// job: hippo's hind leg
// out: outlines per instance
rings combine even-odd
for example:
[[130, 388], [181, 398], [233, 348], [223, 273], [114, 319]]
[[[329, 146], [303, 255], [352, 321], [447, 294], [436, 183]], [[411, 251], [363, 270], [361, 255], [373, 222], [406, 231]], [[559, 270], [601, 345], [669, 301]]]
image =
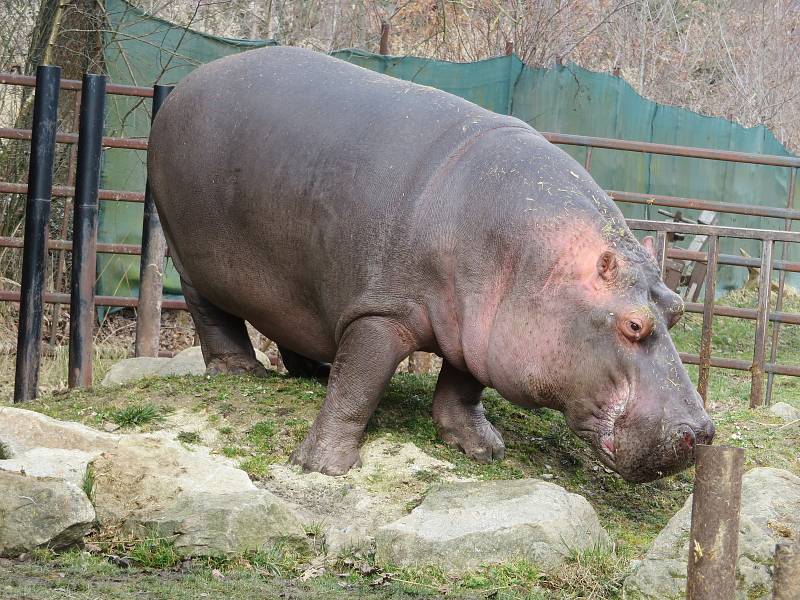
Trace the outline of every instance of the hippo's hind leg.
[[181, 274], [182, 290], [197, 331], [206, 365], [206, 373], [210, 375], [221, 374], [251, 374], [264, 377], [268, 375], [266, 368], [257, 360], [243, 320], [222, 310], [200, 295], [187, 279]]
[[436, 386], [433, 403], [433, 418], [440, 436], [444, 442], [453, 447], [462, 449], [467, 455], [482, 462], [488, 462], [495, 458], [502, 458], [505, 448], [500, 432], [486, 419], [481, 397], [484, 386], [468, 373], [458, 370], [444, 360]]
[[352, 466], [360, 464], [358, 446], [366, 426], [397, 366], [404, 357], [414, 349], [412, 338], [406, 329], [390, 318], [370, 316], [358, 319], [349, 325], [342, 336], [330, 374], [326, 397], [320, 412], [303, 442], [291, 455], [290, 461], [301, 466], [307, 471], [316, 471], [330, 475], [345, 474]]
[[330, 364], [321, 362], [306, 357], [295, 352], [279, 344], [278, 346], [282, 361], [290, 376], [301, 378], [312, 378], [325, 380], [329, 377], [330, 369]]

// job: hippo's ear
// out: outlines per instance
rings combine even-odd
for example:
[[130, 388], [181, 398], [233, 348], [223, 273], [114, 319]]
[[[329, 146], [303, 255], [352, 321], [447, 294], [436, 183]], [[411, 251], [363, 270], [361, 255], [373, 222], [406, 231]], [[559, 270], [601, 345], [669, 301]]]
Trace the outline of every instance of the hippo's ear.
[[647, 236], [642, 239], [641, 243], [642, 245], [654, 259], [657, 258], [656, 254], [655, 243], [655, 239], [651, 236]]
[[618, 262], [615, 254], [611, 251], [605, 251], [600, 256], [597, 262], [597, 270], [600, 277], [606, 281], [611, 281], [615, 279], [618, 271]]

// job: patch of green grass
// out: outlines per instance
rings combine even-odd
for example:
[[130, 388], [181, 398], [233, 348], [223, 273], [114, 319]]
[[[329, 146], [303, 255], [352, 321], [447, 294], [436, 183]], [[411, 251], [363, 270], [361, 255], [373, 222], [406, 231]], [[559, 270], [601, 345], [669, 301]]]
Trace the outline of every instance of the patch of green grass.
[[112, 411], [109, 415], [112, 421], [121, 427], [132, 426], [140, 426], [158, 420], [161, 416], [157, 407], [154, 404], [148, 403], [146, 404], [129, 406], [118, 410]]
[[202, 438], [198, 432], [181, 431], [176, 436], [177, 440], [185, 444], [199, 444], [202, 442]]
[[155, 532], [151, 532], [134, 546], [129, 553], [130, 558], [134, 560], [141, 566], [146, 568], [163, 569], [171, 567], [180, 562], [181, 558], [174, 546], [174, 540], [171, 538], [160, 536]]
[[8, 445], [0, 441], [0, 460], [6, 460], [12, 458], [13, 455]]
[[93, 468], [91, 464], [89, 464], [86, 469], [86, 470], [82, 479], [81, 488], [84, 492], [89, 500], [92, 500], [92, 496], [94, 484], [94, 475]]

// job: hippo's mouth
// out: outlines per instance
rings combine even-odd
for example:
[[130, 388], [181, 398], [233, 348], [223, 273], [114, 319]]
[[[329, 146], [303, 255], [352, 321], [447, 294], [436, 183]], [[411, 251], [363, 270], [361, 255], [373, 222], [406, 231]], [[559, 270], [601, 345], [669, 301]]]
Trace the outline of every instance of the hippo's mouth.
[[617, 422], [625, 413], [632, 395], [632, 386], [624, 379], [620, 384], [613, 387], [609, 395], [599, 403], [593, 419], [593, 427], [580, 429], [579, 434], [596, 448], [601, 462], [610, 468], [616, 470], [616, 456], [615, 429]]

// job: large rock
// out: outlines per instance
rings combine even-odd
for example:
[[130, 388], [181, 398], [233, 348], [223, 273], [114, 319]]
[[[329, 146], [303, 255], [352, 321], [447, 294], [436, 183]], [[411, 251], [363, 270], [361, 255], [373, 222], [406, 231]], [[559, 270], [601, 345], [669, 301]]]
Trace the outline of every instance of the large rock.
[[786, 421], [793, 421], [800, 420], [800, 409], [783, 402], [778, 402], [770, 407], [769, 412], [778, 417]]
[[333, 477], [317, 473], [303, 473], [296, 467], [285, 465], [272, 465], [269, 478], [262, 484], [278, 496], [294, 505], [305, 523], [313, 527], [320, 526], [324, 534], [326, 549], [331, 554], [340, 554], [355, 550], [374, 550], [375, 534], [379, 527], [388, 524], [406, 514], [408, 503], [416, 504], [422, 499], [432, 480], [452, 479], [453, 464], [438, 460], [424, 453], [412, 443], [400, 443], [385, 437], [364, 444], [360, 452], [362, 467], [351, 469], [345, 476]]
[[76, 450], [92, 454], [96, 454], [116, 446], [121, 436], [98, 431], [79, 423], [61, 421], [33, 411], [11, 407], [0, 407], [0, 443], [10, 451], [11, 458], [31, 450], [45, 448]]
[[[105, 386], [116, 385], [141, 379], [147, 377], [157, 377], [192, 375], [204, 375], [206, 367], [200, 346], [194, 346], [181, 351], [172, 358], [160, 358], [140, 357], [124, 359], [113, 365], [106, 374], [102, 381], [101, 385]], [[267, 356], [262, 352], [256, 350], [256, 357], [267, 369], [271, 368], [271, 364]]]
[[256, 551], [277, 540], [288, 539], [305, 539], [305, 532], [296, 515], [284, 502], [266, 490], [253, 490], [225, 493], [202, 493], [184, 497], [153, 521], [145, 521], [143, 525], [156, 528], [162, 535], [174, 538], [175, 548], [185, 556], [226, 556], [248, 551]]
[[35, 448], [16, 454], [13, 458], [6, 460], [0, 460], [0, 471], [18, 472], [37, 477], [47, 477], [65, 480], [80, 488], [83, 486], [89, 464], [101, 451], [87, 452], [81, 450], [45, 448]]
[[190, 450], [168, 437], [155, 434], [124, 435], [115, 448], [105, 451], [91, 463], [94, 482], [92, 497], [100, 521], [104, 523], [131, 520], [137, 521], [150, 520], [164, 514], [177, 502], [209, 493], [234, 493], [256, 489], [245, 472], [237, 468], [227, 459], [210, 455], [207, 448], [199, 446]]
[[77, 543], [89, 532], [95, 521], [95, 512], [84, 492], [73, 484], [59, 479], [34, 477], [6, 471], [0, 471], [0, 556], [16, 556], [38, 547], [45, 546], [58, 549]]
[[468, 569], [487, 563], [497, 563], [525, 558], [545, 568], [555, 568], [572, 552], [600, 546], [605, 548], [610, 542], [593, 509], [586, 499], [551, 483], [532, 479], [507, 481], [471, 482], [449, 482], [430, 492], [423, 502], [408, 515], [379, 529], [376, 536], [376, 558], [388, 563], [406, 566], [434, 565], [453, 571]]
[[[775, 544], [789, 536], [800, 537], [800, 478], [787, 471], [765, 467], [752, 469], [743, 476], [740, 520], [739, 555], [737, 566], [737, 593], [739, 598], [769, 598], [771, 587], [771, 566]], [[644, 559], [635, 568], [624, 584], [626, 597], [632, 599], [640, 598], [657, 599], [683, 598], [685, 594], [692, 500], [691, 495], [682, 508], [676, 513], [657, 537]]]

